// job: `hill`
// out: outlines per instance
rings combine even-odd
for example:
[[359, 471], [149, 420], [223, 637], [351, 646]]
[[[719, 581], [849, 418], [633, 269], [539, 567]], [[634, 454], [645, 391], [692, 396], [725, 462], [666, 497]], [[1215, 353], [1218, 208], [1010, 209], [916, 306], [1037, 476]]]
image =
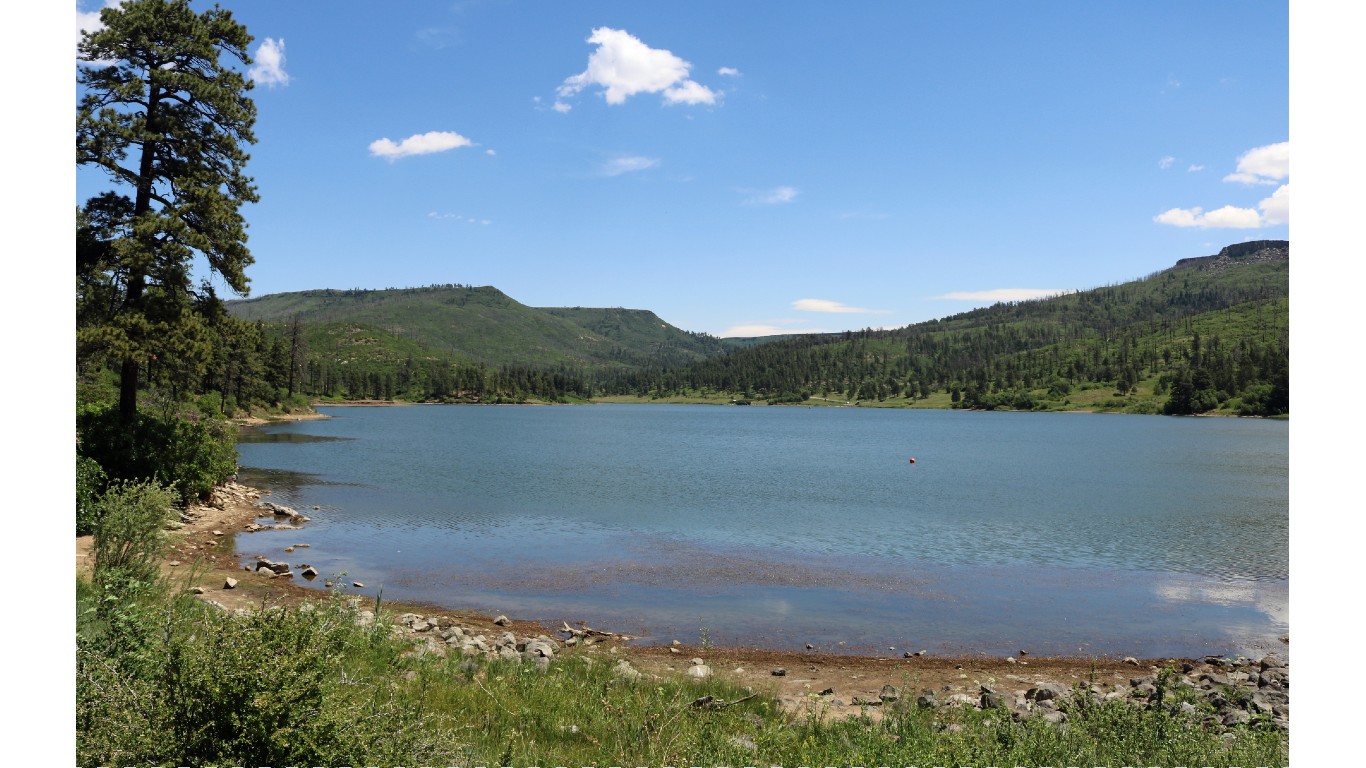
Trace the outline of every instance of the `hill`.
[[[679, 330], [648, 310], [527, 307], [493, 287], [446, 285], [417, 288], [374, 290], [316, 290], [277, 294], [226, 303], [229, 313], [243, 320], [281, 323], [297, 317], [305, 324], [312, 351], [344, 359], [354, 354], [433, 355], [471, 363], [549, 368], [566, 367], [589, 370], [634, 367], [648, 363], [677, 364], [719, 353], [727, 347], [720, 339]], [[358, 347], [374, 348], [363, 354]]]
[[891, 331], [865, 331], [784, 339], [670, 369], [662, 367], [619, 375], [604, 387], [607, 392], [653, 398], [720, 395], [778, 403], [830, 402], [929, 407], [1115, 410], [1133, 412], [1277, 414], [1288, 412], [1288, 241], [1259, 241], [1229, 246], [1213, 256], [1182, 260], [1171, 268], [1134, 281], [1040, 300], [1004, 303]]

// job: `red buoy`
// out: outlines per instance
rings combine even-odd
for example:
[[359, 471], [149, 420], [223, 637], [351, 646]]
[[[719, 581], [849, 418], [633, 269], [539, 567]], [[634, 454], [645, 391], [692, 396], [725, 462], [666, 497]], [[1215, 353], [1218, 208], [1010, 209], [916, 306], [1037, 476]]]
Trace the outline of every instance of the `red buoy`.
[[916, 463], [916, 459], [913, 457], [912, 456], [909, 460], [910, 465], [911, 464], [915, 464]]

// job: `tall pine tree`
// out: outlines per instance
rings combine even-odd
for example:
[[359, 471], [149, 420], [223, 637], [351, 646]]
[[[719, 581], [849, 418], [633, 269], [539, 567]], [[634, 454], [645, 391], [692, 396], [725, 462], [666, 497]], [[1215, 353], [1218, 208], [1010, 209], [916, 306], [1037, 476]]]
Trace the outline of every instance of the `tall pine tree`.
[[77, 163], [102, 168], [120, 188], [131, 193], [131, 205], [103, 205], [105, 211], [125, 211], [126, 222], [105, 222], [104, 231], [122, 233], [109, 244], [101, 264], [120, 294], [111, 317], [77, 330], [82, 347], [102, 349], [120, 361], [120, 416], [129, 428], [136, 422], [140, 371], [160, 354], [162, 339], [200, 338], [197, 308], [216, 303], [208, 280], [192, 285], [191, 263], [198, 255], [240, 296], [249, 291], [245, 269], [253, 260], [246, 246], [246, 226], [239, 207], [257, 199], [254, 183], [243, 171], [257, 110], [247, 94], [252, 83], [221, 60], [249, 65], [249, 34], [227, 11], [215, 6], [201, 14], [190, 9], [187, 0], [126, 0], [122, 5], [101, 10], [103, 29], [85, 34], [78, 51], [84, 63], [78, 76], [82, 91], [77, 117]]

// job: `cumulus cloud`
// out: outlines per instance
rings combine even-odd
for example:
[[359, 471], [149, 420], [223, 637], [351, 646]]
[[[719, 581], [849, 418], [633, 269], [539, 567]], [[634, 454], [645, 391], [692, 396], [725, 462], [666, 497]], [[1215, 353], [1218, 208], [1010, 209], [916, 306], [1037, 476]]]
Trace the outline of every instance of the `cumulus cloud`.
[[249, 72], [250, 78], [258, 84], [265, 85], [272, 88], [277, 85], [288, 85], [290, 77], [284, 70], [285, 58], [285, 40], [281, 39], [265, 38], [258, 47], [253, 57], [254, 63]]
[[945, 300], [958, 300], [980, 302], [1023, 301], [1062, 295], [1075, 291], [1062, 289], [1004, 288], [978, 291], [951, 292], [931, 298]]
[[800, 299], [793, 302], [793, 308], [802, 311], [828, 313], [884, 314], [890, 314], [890, 310], [867, 309], [847, 306], [839, 302], [822, 299]]
[[1199, 172], [1205, 170], [1206, 166], [1198, 164], [1192, 164], [1188, 167], [1187, 172], [1192, 173]]
[[1257, 206], [1261, 211], [1263, 224], [1269, 226], [1289, 223], [1290, 193], [1288, 183], [1278, 188], [1271, 196], [1261, 201]]
[[1289, 223], [1289, 183], [1278, 188], [1271, 196], [1260, 201], [1256, 209], [1228, 205], [1206, 213], [1200, 206], [1187, 209], [1172, 208], [1154, 217], [1154, 222], [1184, 228], [1227, 229], [1252, 229]]
[[602, 170], [603, 175], [614, 176], [645, 170], [660, 165], [660, 159], [640, 156], [618, 157], [606, 163]]
[[[662, 93], [665, 104], [716, 104], [720, 94], [688, 78], [691, 64], [667, 50], [651, 48], [626, 31], [601, 27], [594, 29], [587, 41], [598, 46], [589, 57], [586, 70], [565, 80], [557, 89], [559, 99], [571, 98], [590, 86], [600, 86], [607, 104], [622, 104], [630, 97], [640, 93]], [[557, 99], [555, 111], [567, 112], [569, 105], [562, 109]]]
[[[1183, 228], [1226, 229], [1255, 229], [1289, 223], [1289, 182], [1281, 184], [1272, 195], [1260, 201], [1255, 208], [1227, 205], [1207, 212], [1201, 207], [1171, 208], [1153, 217], [1156, 223]], [[1236, 172], [1223, 177], [1223, 181], [1254, 185], [1274, 185], [1287, 179], [1289, 174], [1289, 141], [1253, 148], [1238, 157]], [[1204, 166], [1191, 165], [1189, 172], [1203, 170]]]
[[[100, 13], [103, 8], [113, 8], [119, 6], [123, 0], [105, 0], [102, 6], [92, 11], [82, 11], [81, 6], [85, 4], [77, 1], [76, 20], [76, 42], [78, 46], [86, 32], [96, 32], [105, 28], [100, 18]], [[113, 65], [113, 61], [93, 61], [87, 63], [99, 65]]]
[[440, 132], [435, 131], [426, 133], [413, 135], [397, 143], [388, 138], [382, 138], [370, 143], [369, 150], [372, 155], [392, 160], [408, 156], [435, 153], [472, 145], [471, 141], [457, 133], [448, 131]]
[[722, 67], [718, 69], [717, 73], [722, 76], [737, 77], [741, 75], [740, 71], [738, 69], [731, 67]]
[[1161, 158], [1158, 162], [1159, 168], [1165, 170], [1171, 167], [1175, 163], [1176, 159], [1175, 157], [1169, 155]]
[[572, 105], [558, 100], [553, 103], [551, 109], [562, 114], [567, 113], [572, 110]]
[[1224, 181], [1255, 185], [1272, 185], [1289, 177], [1289, 141], [1253, 148], [1239, 157], [1236, 172], [1224, 177]]
[[762, 192], [747, 199], [743, 202], [752, 205], [773, 205], [789, 203], [796, 199], [799, 192], [796, 188], [789, 186], [780, 186], [768, 191]]
[[1260, 214], [1254, 209], [1226, 205], [1216, 210], [1205, 212], [1199, 207], [1187, 209], [1176, 208], [1170, 209], [1153, 218], [1156, 222], [1183, 228], [1195, 227], [1212, 229], [1219, 228], [1239, 229], [1258, 228], [1262, 223]]

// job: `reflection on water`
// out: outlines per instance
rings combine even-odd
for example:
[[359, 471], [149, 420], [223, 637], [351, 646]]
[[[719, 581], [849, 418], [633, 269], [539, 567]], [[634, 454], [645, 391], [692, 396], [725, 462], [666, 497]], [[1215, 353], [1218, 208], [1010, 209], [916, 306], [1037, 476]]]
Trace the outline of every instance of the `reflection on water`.
[[289, 432], [266, 431], [260, 428], [248, 428], [241, 430], [238, 439], [238, 443], [275, 443], [298, 444], [347, 441], [353, 438], [313, 435]]
[[895, 644], [958, 652], [1178, 656], [1284, 650], [1276, 638], [1288, 630], [1288, 444], [1284, 422], [1081, 415], [626, 406], [497, 408], [435, 407], [338, 411], [335, 419], [271, 426], [271, 434], [307, 437], [242, 444], [243, 482], [274, 490], [271, 499], [302, 509], [314, 520], [301, 531], [267, 531], [237, 538], [243, 554], [277, 557], [285, 546], [310, 542], [309, 562], [327, 577], [344, 572], [395, 598], [551, 621], [578, 620], [650, 637], [691, 639], [705, 625], [715, 641], [797, 648], [810, 643], [871, 652]]

